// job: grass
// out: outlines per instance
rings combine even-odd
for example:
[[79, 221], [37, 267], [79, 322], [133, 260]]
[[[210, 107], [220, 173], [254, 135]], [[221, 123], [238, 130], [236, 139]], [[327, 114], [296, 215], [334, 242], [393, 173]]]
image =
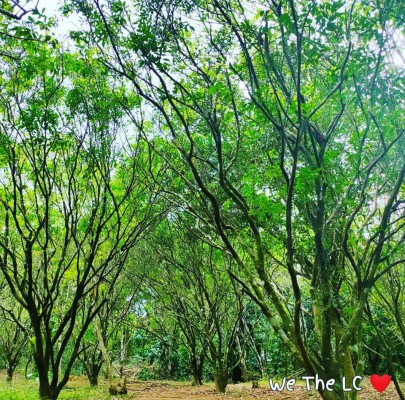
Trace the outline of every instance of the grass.
[[[34, 380], [28, 380], [17, 374], [11, 383], [6, 382], [5, 376], [1, 373], [0, 378], [0, 400], [39, 400], [38, 389], [38, 383]], [[81, 378], [69, 382], [62, 391], [59, 397], [60, 400], [111, 400], [107, 387], [101, 383], [99, 387], [91, 388], [85, 378]]]

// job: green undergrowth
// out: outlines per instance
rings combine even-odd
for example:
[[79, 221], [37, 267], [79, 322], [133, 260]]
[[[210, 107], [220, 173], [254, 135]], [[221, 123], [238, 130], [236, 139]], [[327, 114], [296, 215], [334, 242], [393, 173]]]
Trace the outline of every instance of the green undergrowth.
[[[22, 377], [16, 377], [12, 383], [7, 383], [4, 378], [0, 380], [0, 400], [39, 400], [38, 389], [38, 383], [34, 380], [28, 380]], [[68, 383], [59, 396], [59, 400], [109, 400], [113, 397], [108, 394], [108, 388], [104, 386], [93, 388], [83, 381], [83, 385], [71, 385]], [[116, 398], [121, 396], [115, 396]]]

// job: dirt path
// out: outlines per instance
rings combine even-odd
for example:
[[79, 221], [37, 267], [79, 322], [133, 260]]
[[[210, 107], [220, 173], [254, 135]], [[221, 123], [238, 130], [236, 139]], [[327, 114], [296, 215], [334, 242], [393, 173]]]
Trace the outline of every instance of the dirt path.
[[[193, 387], [184, 383], [170, 382], [132, 382], [128, 384], [129, 393], [127, 398], [141, 400], [175, 399], [194, 400], [217, 400], [230, 399], [263, 400], [267, 399], [276, 400], [300, 399], [304, 400], [309, 399], [318, 400], [322, 398], [315, 392], [308, 392], [302, 385], [296, 385], [293, 392], [284, 391], [279, 393], [270, 390], [264, 381], [259, 389], [251, 389], [251, 384], [242, 384], [228, 385], [227, 393], [223, 395], [216, 394], [212, 383], [205, 384], [201, 387]], [[363, 400], [397, 400], [399, 398], [392, 383], [385, 392], [379, 393], [375, 390], [367, 383], [362, 385], [363, 389], [359, 394], [359, 398]]]

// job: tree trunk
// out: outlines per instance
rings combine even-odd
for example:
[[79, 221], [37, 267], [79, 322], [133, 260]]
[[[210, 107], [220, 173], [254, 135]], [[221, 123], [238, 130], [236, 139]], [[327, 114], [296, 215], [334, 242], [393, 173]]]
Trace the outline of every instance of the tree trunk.
[[192, 386], [201, 386], [202, 384], [202, 378], [197, 371], [193, 371], [192, 378], [193, 376], [192, 382]]
[[58, 396], [58, 394], [55, 394], [49, 387], [47, 388], [42, 388], [44, 387], [40, 388], [40, 396], [41, 400], [57, 400]]
[[98, 374], [89, 374], [88, 377], [89, 382], [92, 387], [98, 386]]
[[96, 362], [94, 362], [91, 366], [89, 377], [89, 381], [91, 386], [98, 386], [98, 377], [101, 369], [102, 363], [102, 361], [98, 363]]
[[6, 380], [7, 382], [11, 382], [13, 378], [14, 368], [13, 368], [9, 366], [7, 366], [7, 376]]
[[88, 378], [89, 383], [92, 387], [97, 386], [98, 386], [98, 377], [101, 369], [102, 363], [102, 361], [98, 361], [94, 359], [94, 355], [88, 359], [82, 359], [82, 363]]
[[[51, 383], [48, 375], [49, 371], [49, 366], [46, 361], [42, 354], [36, 348], [34, 351], [34, 358], [38, 373], [39, 385], [39, 395], [41, 400], [57, 400], [61, 390], [61, 387], [58, 387], [57, 379]], [[51, 372], [54, 378], [58, 373], [58, 366], [55, 367]]]
[[219, 372], [214, 372], [214, 378], [216, 390], [219, 393], [225, 393], [228, 381], [228, 375], [226, 371], [217, 371]]
[[202, 366], [199, 366], [199, 367], [194, 370], [193, 371], [193, 375], [192, 373], [193, 378], [192, 382], [192, 386], [201, 386], [202, 384]]
[[6, 381], [9, 382], [11, 382], [12, 381], [14, 372], [17, 365], [17, 358], [15, 358], [11, 355], [7, 355], [6, 357], [7, 365], [6, 364], [7, 376]]
[[103, 356], [105, 362], [106, 368], [106, 375], [110, 385], [112, 384], [113, 378], [111, 359], [110, 359], [108, 351], [102, 335], [102, 331], [100, 326], [99, 324], [98, 317], [96, 316], [93, 321], [93, 325], [95, 330], [98, 341], [98, 345]]
[[[48, 375], [48, 369], [44, 361], [41, 356], [42, 355], [34, 354], [35, 363], [37, 368], [38, 373], [39, 385], [39, 395], [42, 400], [53, 400], [57, 399], [57, 395], [55, 396], [50, 386]], [[35, 352], [38, 352], [37, 348]]]
[[131, 354], [131, 340], [130, 333], [128, 330], [128, 328], [124, 327], [121, 336], [121, 340], [120, 357], [121, 365], [125, 365], [128, 364]]
[[59, 393], [59, 391], [58, 391], [49, 384], [48, 377], [46, 377], [46, 381], [43, 377], [39, 377], [39, 395], [41, 400], [57, 400]]
[[201, 386], [202, 384], [202, 375], [203, 363], [203, 359], [200, 359], [200, 362], [198, 362], [197, 356], [193, 355], [191, 357], [192, 378], [192, 386]]

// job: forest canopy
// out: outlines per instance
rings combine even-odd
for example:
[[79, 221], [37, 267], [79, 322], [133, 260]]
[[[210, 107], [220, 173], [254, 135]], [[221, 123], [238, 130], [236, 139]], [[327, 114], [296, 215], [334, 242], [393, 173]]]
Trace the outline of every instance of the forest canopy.
[[[251, 2], [235, 0], [66, 0], [53, 19], [41, 7], [11, 0], [0, 3], [0, 210], [0, 354], [10, 382], [16, 369], [31, 369], [38, 378], [40, 399], [57, 399], [71, 376], [84, 373], [94, 387], [103, 369], [112, 395], [126, 392], [125, 370], [136, 370], [139, 379], [190, 379], [195, 386], [212, 379], [218, 393], [224, 393], [229, 382], [273, 377], [315, 375], [334, 382], [332, 391], [319, 386], [319, 394], [324, 400], [357, 399], [357, 391], [345, 392], [344, 380], [353, 382], [356, 376], [389, 373], [399, 397], [403, 399], [405, 347], [405, 240], [404, 8], [399, 0], [357, 1], [258, 0]], [[56, 34], [58, 21], [81, 21], [62, 38]]]

